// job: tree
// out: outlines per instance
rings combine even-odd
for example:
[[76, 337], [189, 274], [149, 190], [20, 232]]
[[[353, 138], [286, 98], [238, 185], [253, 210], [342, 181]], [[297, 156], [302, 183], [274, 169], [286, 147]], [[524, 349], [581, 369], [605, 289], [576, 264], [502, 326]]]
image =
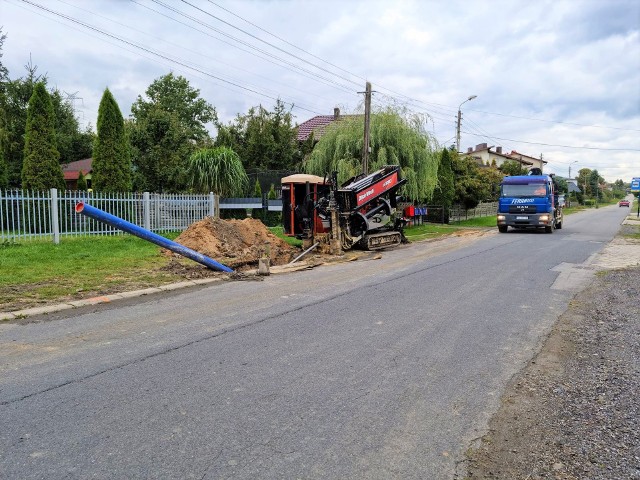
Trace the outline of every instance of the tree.
[[558, 193], [567, 194], [569, 193], [569, 189], [567, 180], [563, 178], [559, 178], [557, 177], [556, 176], [555, 181], [558, 186]]
[[579, 170], [577, 178], [578, 186], [581, 190], [584, 196], [590, 196], [592, 191], [588, 180], [591, 174], [591, 170], [587, 168], [583, 168]]
[[253, 196], [256, 197], [262, 198], [262, 190], [258, 179], [256, 179], [254, 186]]
[[243, 196], [249, 183], [248, 177], [238, 155], [228, 147], [214, 147], [197, 150], [189, 159], [186, 173], [189, 186], [195, 191], [202, 193], [213, 192], [223, 197]]
[[116, 192], [125, 192], [131, 190], [132, 180], [130, 151], [124, 128], [124, 120], [118, 105], [110, 91], [107, 87], [104, 92], [99, 106], [97, 124], [97, 135], [93, 150], [92, 177], [92, 188], [97, 191]]
[[36, 84], [28, 106], [25, 134], [24, 159], [22, 173], [22, 188], [41, 191], [51, 188], [64, 189], [64, 178], [59, 162], [59, 153], [56, 148], [54, 123], [55, 119], [52, 102], [43, 81]]
[[504, 175], [498, 168], [485, 168], [483, 169], [478, 169], [476, 175], [480, 182], [480, 201], [485, 202], [492, 201], [496, 201], [499, 199], [500, 191], [499, 187]]
[[[433, 137], [424, 129], [425, 120], [422, 116], [406, 114], [404, 111], [389, 108], [371, 115], [370, 140], [369, 171], [373, 171], [385, 165], [399, 165], [402, 171], [402, 175], [407, 181], [404, 187], [404, 195], [412, 200], [425, 201], [431, 197], [437, 182], [438, 156], [435, 150], [436, 143]], [[362, 172], [362, 159], [364, 120], [362, 116], [352, 116], [330, 125], [310, 155], [304, 167], [307, 173], [323, 176], [334, 171], [338, 171], [338, 179], [340, 183]]]
[[526, 168], [522, 166], [522, 164], [514, 160], [507, 160], [499, 167], [498, 167], [501, 172], [506, 176], [526, 175], [528, 172]]
[[[4, 159], [4, 155], [2, 145], [4, 144], [0, 138], [0, 190], [6, 189], [9, 185], [8, 176], [8, 169], [6, 161]], [[1, 131], [2, 125], [0, 124], [0, 136], [2, 135]], [[0, 118], [0, 123], [3, 122]], [[2, 114], [0, 112], [0, 117]]]
[[79, 174], [77, 182], [77, 190], [82, 191], [86, 191], [87, 189], [87, 182], [85, 177], [82, 171], [80, 171]]
[[432, 203], [443, 207], [444, 211], [444, 219], [445, 223], [449, 223], [449, 209], [451, 208], [455, 195], [454, 174], [452, 168], [451, 158], [447, 149], [443, 149], [440, 156], [437, 179], [438, 179], [437, 185], [435, 188]]
[[1, 59], [3, 55], [2, 51], [3, 49], [3, 45], [7, 35], [2, 32], [2, 27], [0, 27], [0, 83], [5, 83], [8, 79], [8, 69], [2, 64]]
[[485, 195], [486, 191], [479, 174], [480, 169], [475, 160], [467, 156], [462, 156], [454, 155], [452, 165], [455, 177], [455, 197], [454, 202], [462, 205], [467, 209], [475, 208]]
[[24, 153], [28, 105], [33, 94], [35, 85], [40, 82], [46, 83], [46, 78], [36, 75], [37, 68], [29, 64], [25, 66], [27, 70], [27, 76], [13, 81], [9, 80], [2, 84], [3, 93], [0, 97], [2, 104], [0, 110], [4, 111], [6, 121], [3, 136], [3, 152], [8, 171], [9, 186], [17, 188], [21, 186], [22, 182], [23, 157]]
[[238, 153], [246, 170], [251, 172], [263, 170], [289, 170], [299, 166], [302, 160], [302, 153], [296, 142], [296, 131], [292, 124], [292, 116], [281, 100], [277, 100], [274, 110], [270, 112], [261, 106], [250, 108], [247, 115], [238, 115], [235, 120], [227, 125], [217, 124], [218, 134], [215, 142], [215, 146], [228, 146]]
[[155, 80], [147, 89], [145, 100], [140, 95], [132, 107], [132, 120], [128, 125], [132, 145], [133, 163], [137, 171], [136, 182], [136, 189], [177, 192], [187, 187], [185, 174], [190, 155], [198, 148], [202, 148], [211, 144], [206, 124], [216, 119], [215, 109], [199, 96], [199, 90], [192, 88], [187, 80], [180, 76], [176, 77], [170, 73]]
[[600, 176], [597, 170], [592, 170], [589, 175], [588, 179], [588, 183], [591, 187], [593, 196], [595, 196], [597, 200], [601, 199], [600, 188], [600, 184], [604, 183], [604, 179]]
[[[27, 73], [26, 77], [10, 80], [7, 76], [5, 81], [0, 82], [0, 112], [4, 112], [5, 121], [4, 126], [0, 125], [0, 144], [7, 167], [10, 187], [20, 187], [22, 180], [23, 155], [28, 103], [33, 93], [35, 85], [40, 82], [47, 84], [46, 76], [37, 75], [37, 67], [29, 63], [25, 67]], [[56, 134], [56, 146], [62, 162], [70, 162], [91, 156], [92, 145], [94, 136], [89, 125], [83, 133], [79, 129], [78, 122], [74, 115], [73, 109], [69, 102], [64, 100], [56, 89], [50, 92], [51, 101], [53, 105], [55, 120], [54, 127]]]
[[53, 89], [51, 94], [56, 120], [55, 126], [56, 134], [56, 143], [62, 163], [67, 163], [91, 157], [95, 136], [89, 124], [84, 131], [81, 131], [78, 120], [75, 116], [73, 106], [68, 99], [63, 98], [59, 90]]

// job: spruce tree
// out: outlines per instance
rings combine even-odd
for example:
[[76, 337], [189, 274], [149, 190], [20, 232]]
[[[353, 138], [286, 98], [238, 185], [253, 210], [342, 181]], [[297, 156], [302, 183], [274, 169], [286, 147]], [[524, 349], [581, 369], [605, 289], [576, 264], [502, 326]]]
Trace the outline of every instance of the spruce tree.
[[5, 190], [8, 186], [8, 168], [3, 155], [2, 147], [0, 145], [0, 190]]
[[35, 86], [28, 105], [25, 135], [24, 157], [22, 172], [22, 188], [31, 190], [42, 191], [52, 188], [64, 189], [64, 177], [59, 161], [59, 153], [56, 147], [56, 139], [54, 126], [55, 118], [52, 102], [43, 82], [38, 82]]
[[86, 191], [87, 189], [87, 182], [85, 177], [82, 171], [80, 171], [79, 174], [77, 182], [77, 190], [80, 191]]
[[130, 191], [132, 186], [132, 175], [130, 151], [124, 127], [124, 120], [120, 110], [111, 92], [106, 88], [99, 106], [97, 124], [97, 135], [93, 150], [92, 175], [92, 186], [95, 191], [120, 192]]
[[442, 206], [444, 209], [444, 215], [445, 223], [448, 223], [449, 211], [455, 197], [455, 179], [450, 154], [447, 149], [443, 149], [441, 153], [437, 176], [438, 180], [438, 184], [435, 189], [432, 201], [434, 205]]

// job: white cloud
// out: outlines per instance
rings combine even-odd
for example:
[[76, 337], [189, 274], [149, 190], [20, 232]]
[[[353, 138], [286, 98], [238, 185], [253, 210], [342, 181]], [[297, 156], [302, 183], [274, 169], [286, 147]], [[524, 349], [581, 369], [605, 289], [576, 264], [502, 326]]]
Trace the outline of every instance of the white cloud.
[[[30, 52], [41, 73], [47, 72], [51, 85], [82, 98], [85, 121], [94, 124], [102, 91], [108, 85], [126, 117], [132, 102], [159, 76], [171, 70], [186, 77], [217, 110], [224, 121], [260, 103], [270, 108], [278, 97], [295, 104], [294, 114], [300, 122], [316, 114], [331, 114], [335, 105], [349, 111], [361, 103], [365, 80], [372, 81], [378, 103], [386, 99], [382, 94], [411, 96], [410, 107], [431, 114], [439, 141], [451, 144], [458, 106], [472, 93], [479, 97], [463, 105], [462, 148], [485, 142], [548, 159], [550, 168], [565, 172], [572, 161], [596, 169], [609, 180], [640, 175], [640, 4], [635, 0], [601, 1], [583, 0], [505, 0], [351, 1], [333, 0], [215, 1], [236, 15], [201, 0], [194, 1], [200, 11], [178, 2], [168, 2], [173, 9], [189, 14], [192, 19], [148, 1], [133, 2], [65, 0], [57, 1], [34, 0], [42, 5], [184, 64], [164, 59], [15, 0], [0, 2], [0, 16], [6, 38], [1, 62], [9, 68], [11, 79], [23, 75]], [[556, 147], [552, 145], [601, 147], [597, 150]], [[212, 16], [238, 27], [233, 28]]]

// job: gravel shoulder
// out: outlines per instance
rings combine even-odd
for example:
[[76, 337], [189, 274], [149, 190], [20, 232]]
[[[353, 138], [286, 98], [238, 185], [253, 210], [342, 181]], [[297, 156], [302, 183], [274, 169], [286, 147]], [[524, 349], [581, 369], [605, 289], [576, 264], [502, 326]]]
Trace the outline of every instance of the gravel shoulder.
[[[458, 478], [475, 479], [640, 479], [640, 255], [640, 240], [627, 238], [621, 235], [640, 231], [637, 226], [623, 226], [619, 235], [602, 253], [595, 263], [598, 269], [595, 280], [573, 299], [567, 311], [560, 317], [538, 355], [510, 383], [501, 400], [501, 406], [490, 422], [488, 433], [469, 450]], [[621, 265], [620, 256], [628, 258], [627, 266]]]

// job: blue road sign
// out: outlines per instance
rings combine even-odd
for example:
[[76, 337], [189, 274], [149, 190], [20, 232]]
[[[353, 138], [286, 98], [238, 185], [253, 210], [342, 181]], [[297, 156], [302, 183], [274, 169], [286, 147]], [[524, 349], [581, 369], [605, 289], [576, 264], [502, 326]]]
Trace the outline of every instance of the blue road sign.
[[631, 191], [634, 192], [640, 192], [640, 177], [634, 177], [631, 182]]

